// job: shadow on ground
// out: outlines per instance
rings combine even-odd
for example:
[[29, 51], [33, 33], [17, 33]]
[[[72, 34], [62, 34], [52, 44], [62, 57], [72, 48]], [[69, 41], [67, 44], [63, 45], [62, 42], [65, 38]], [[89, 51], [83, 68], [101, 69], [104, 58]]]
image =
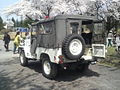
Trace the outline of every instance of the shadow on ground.
[[74, 70], [61, 70], [58, 77], [57, 76], [56, 81], [73, 81], [79, 78], [86, 77], [92, 77], [93, 76], [98, 77], [101, 75], [99, 74], [98, 73], [93, 71], [89, 69], [83, 72], [78, 71]]
[[[21, 90], [25, 88], [23, 87], [28, 87], [29, 89], [30, 90], [48, 90], [52, 89], [51, 90], [57, 87], [56, 84], [57, 83], [62, 86], [64, 86], [64, 84], [60, 81], [67, 82], [71, 82], [69, 83], [75, 87], [77, 87], [81, 81], [81, 80], [76, 81], [76, 79], [83, 77], [93, 77], [91, 76], [99, 77], [100, 75], [100, 74], [89, 69], [85, 72], [79, 72], [75, 70], [61, 70], [60, 69], [59, 74], [54, 81], [49, 80], [41, 82], [44, 84], [42, 85], [35, 83], [34, 84], [34, 80], [36, 83], [36, 78], [34, 78], [38, 75], [40, 75], [39, 73], [42, 73], [42, 70], [41, 63], [37, 61], [38, 62], [32, 62], [34, 61], [30, 62], [28, 66], [24, 68], [19, 69], [19, 71], [13, 71], [9, 72], [5, 70], [1, 71], [0, 74], [0, 90]], [[10, 62], [2, 63], [5, 65], [8, 65], [8, 63], [11, 65], [14, 61], [14, 64], [18, 64], [17, 58], [13, 58], [16, 59]], [[32, 69], [33, 70], [38, 73], [31, 73], [26, 74], [25, 71], [26, 73], [26, 68]], [[45, 84], [46, 86], [46, 84], [50, 85], [49, 87], [50, 89], [47, 88], [43, 85]], [[10, 75], [15, 75], [13, 76]], [[43, 78], [42, 76], [41, 78]]]
[[[100, 74], [96, 72], [89, 69], [83, 72], [76, 70], [60, 70], [58, 71], [58, 75], [55, 80], [58, 81], [72, 81], [82, 77], [93, 77], [91, 76], [99, 77], [100, 75]], [[42, 69], [41, 64], [40, 62], [30, 62], [28, 66], [28, 68], [33, 69], [35, 72], [42, 73]]]
[[29, 62], [29, 63], [27, 67], [34, 70], [35, 72], [42, 73], [42, 67], [40, 62], [38, 61], [33, 61]]

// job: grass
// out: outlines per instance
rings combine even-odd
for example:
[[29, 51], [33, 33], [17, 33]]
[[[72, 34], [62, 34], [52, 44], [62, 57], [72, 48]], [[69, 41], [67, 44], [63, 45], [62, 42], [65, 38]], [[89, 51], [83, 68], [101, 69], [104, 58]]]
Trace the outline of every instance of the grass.
[[115, 47], [108, 47], [107, 49], [106, 58], [105, 59], [100, 61], [99, 63], [103, 65], [115, 67], [119, 67], [120, 69], [120, 54], [117, 53], [115, 49]]

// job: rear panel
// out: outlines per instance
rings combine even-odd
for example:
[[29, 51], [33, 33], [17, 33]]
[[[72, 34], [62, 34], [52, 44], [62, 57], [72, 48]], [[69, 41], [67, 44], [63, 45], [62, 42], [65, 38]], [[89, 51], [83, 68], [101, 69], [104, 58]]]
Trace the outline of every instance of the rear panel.
[[63, 20], [56, 20], [55, 22], [56, 36], [56, 47], [62, 47], [62, 43], [65, 37], [66, 37], [66, 32], [67, 34], [66, 30], [67, 26], [66, 28], [66, 22], [63, 18]]

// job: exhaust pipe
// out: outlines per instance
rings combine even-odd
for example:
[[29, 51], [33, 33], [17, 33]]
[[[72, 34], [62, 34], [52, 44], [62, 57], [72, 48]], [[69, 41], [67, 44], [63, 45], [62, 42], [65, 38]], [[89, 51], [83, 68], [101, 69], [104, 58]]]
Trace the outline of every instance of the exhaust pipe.
[[98, 62], [94, 61], [90, 61], [92, 62], [89, 64], [94, 65]]

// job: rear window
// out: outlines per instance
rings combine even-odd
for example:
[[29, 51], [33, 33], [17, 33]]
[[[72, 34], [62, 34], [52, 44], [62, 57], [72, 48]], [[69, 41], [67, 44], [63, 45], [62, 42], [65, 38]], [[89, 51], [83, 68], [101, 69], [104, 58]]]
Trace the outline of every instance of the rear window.
[[78, 33], [79, 23], [75, 22], [71, 22], [73, 23], [70, 23], [70, 29], [72, 33]]

